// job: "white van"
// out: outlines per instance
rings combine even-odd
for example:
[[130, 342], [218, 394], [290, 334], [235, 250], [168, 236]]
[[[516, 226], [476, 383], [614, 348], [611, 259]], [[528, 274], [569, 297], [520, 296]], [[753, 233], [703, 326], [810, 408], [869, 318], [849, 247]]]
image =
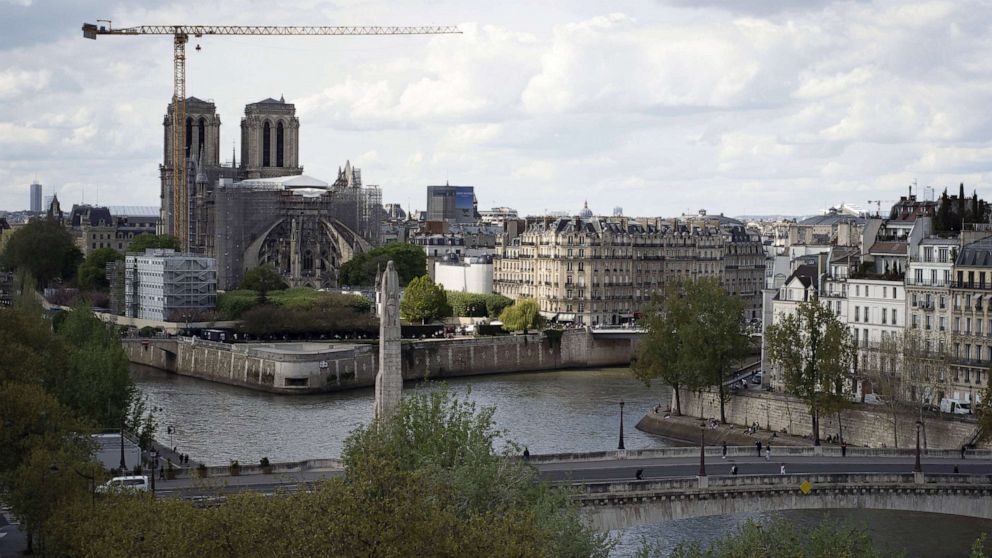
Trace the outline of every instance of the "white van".
[[145, 492], [149, 491], [149, 478], [146, 476], [123, 476], [119, 477], [115, 477], [95, 489], [99, 493], [115, 493], [138, 492]]
[[940, 411], [946, 413], [964, 415], [970, 414], [972, 410], [970, 402], [957, 399], [943, 398], [940, 403]]

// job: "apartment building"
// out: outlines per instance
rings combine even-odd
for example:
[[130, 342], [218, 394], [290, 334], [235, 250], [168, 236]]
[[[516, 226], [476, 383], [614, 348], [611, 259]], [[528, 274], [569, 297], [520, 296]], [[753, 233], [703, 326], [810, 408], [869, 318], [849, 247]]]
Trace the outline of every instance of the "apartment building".
[[542, 314], [549, 319], [588, 325], [625, 323], [634, 319], [650, 300], [652, 293], [661, 291], [667, 283], [710, 277], [717, 277], [733, 292], [747, 299], [747, 316], [758, 318], [760, 310], [760, 294], [764, 276], [764, 256], [759, 242], [745, 233], [742, 228], [732, 230], [664, 224], [659, 220], [636, 220], [623, 217], [605, 218], [553, 218], [532, 221], [523, 233], [512, 239], [503, 234], [497, 242], [494, 264], [494, 291], [512, 298], [534, 298], [539, 302]]
[[992, 364], [992, 293], [992, 237], [963, 245], [955, 261], [949, 291], [950, 303], [949, 316], [951, 337], [948, 356], [950, 363], [949, 377], [950, 388], [945, 396], [966, 401], [977, 401], [982, 390], [989, 385], [989, 369]]

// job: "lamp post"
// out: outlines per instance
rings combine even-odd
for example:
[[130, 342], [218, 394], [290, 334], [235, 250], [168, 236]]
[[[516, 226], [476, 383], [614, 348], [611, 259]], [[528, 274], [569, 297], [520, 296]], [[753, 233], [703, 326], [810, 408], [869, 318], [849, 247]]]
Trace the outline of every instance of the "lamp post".
[[156, 487], [156, 476], [159, 464], [159, 454], [157, 450], [153, 449], [151, 453], [152, 462], [151, 481], [151, 486], [152, 498], [155, 499]]
[[706, 477], [705, 464], [705, 423], [701, 423], [700, 428], [700, 463], [699, 472], [698, 476], [702, 477]]
[[125, 474], [126, 468], [125, 454], [124, 447], [124, 420], [123, 416], [121, 420], [120, 435], [120, 462], [119, 466], [121, 470], [121, 475]]
[[623, 419], [623, 415], [624, 401], [622, 400], [619, 402], [620, 410], [619, 436], [618, 450], [625, 450], [624, 438]]
[[914, 472], [918, 473], [922, 472], [921, 458], [920, 437], [920, 433], [922, 422], [918, 420], [916, 423], [916, 448], [915, 463]]

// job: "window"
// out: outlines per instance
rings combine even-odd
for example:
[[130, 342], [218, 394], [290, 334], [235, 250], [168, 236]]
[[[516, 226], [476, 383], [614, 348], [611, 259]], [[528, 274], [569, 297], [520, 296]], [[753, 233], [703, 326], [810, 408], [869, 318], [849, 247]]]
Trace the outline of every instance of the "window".
[[895, 299], [898, 297], [898, 289], [897, 287], [893, 287], [892, 292], [892, 298]]
[[953, 329], [952, 331], [956, 333], [960, 331], [960, 318], [955, 316], [953, 324]]
[[917, 329], [918, 327], [918, 320], [919, 316], [917, 314], [913, 314], [911, 320], [911, 328], [913, 329]]
[[860, 319], [860, 308], [859, 306], [855, 306], [854, 321], [859, 323]]
[[967, 334], [971, 334], [971, 318], [966, 318], [965, 323], [965, 328], [964, 332]]
[[887, 319], [888, 309], [884, 308], [882, 310], [882, 316], [881, 323], [883, 324], [887, 324]]
[[940, 317], [939, 322], [939, 326], [940, 331], [946, 331], [946, 317]]
[[932, 316], [930, 315], [926, 315], [925, 318], [925, 329], [927, 330], [931, 330], [932, 328]]
[[892, 309], [892, 325], [898, 325], [897, 314], [897, 309]]
[[913, 292], [911, 296], [911, 303], [913, 307], [916, 307], [918, 303], [917, 297], [917, 293]]

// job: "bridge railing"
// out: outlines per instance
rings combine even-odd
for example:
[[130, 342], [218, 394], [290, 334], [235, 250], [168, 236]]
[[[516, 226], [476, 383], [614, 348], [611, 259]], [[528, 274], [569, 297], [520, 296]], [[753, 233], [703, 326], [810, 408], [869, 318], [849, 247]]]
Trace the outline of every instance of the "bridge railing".
[[[581, 452], [544, 454], [534, 454], [529, 457], [529, 461], [536, 464], [565, 463], [575, 461], [605, 461], [621, 459], [699, 458], [699, 446], [672, 447], [619, 451]], [[842, 458], [886, 457], [895, 458], [909, 458], [915, 456], [915, 448], [869, 448], [848, 446], [845, 453], [840, 446], [830, 445], [818, 446], [781, 446], [773, 444], [771, 457], [807, 457], [820, 456]], [[756, 446], [727, 446], [727, 457], [758, 457]], [[931, 458], [961, 458], [961, 449], [929, 449], [923, 451], [923, 456]], [[992, 459], [992, 449], [972, 449], [965, 452], [965, 459]], [[705, 453], [709, 457], [722, 457], [722, 446], [712, 445], [706, 447]], [[764, 457], [764, 445], [760, 457]]]
[[[583, 490], [576, 496], [580, 499], [601, 497], [641, 495], [648, 493], [680, 493], [704, 491], [716, 492], [770, 488], [798, 489], [805, 482], [810, 482], [811, 489], [867, 486], [875, 487], [909, 485], [919, 486], [918, 477], [912, 473], [799, 473], [782, 475], [728, 475], [707, 477], [707, 484], [701, 487], [698, 477], [682, 477], [662, 479], [603, 482], [576, 482], [570, 484]], [[922, 485], [930, 487], [981, 488], [987, 489], [992, 486], [992, 475], [954, 474], [925, 474]]]

